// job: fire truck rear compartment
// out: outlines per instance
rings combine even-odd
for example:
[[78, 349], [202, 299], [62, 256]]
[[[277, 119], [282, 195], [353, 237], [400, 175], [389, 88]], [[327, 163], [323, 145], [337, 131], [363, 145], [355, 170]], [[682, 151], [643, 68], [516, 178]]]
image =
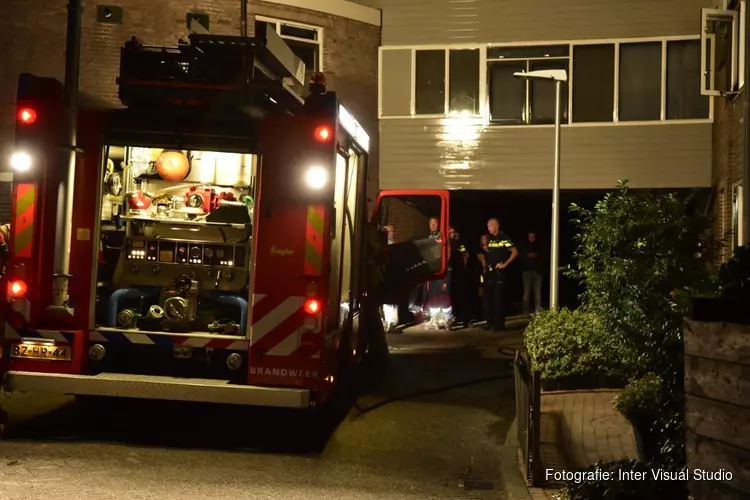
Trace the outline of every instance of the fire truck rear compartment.
[[[226, 340], [221, 347], [241, 346], [245, 339], [249, 309], [250, 258], [257, 158], [254, 154], [125, 145], [109, 145], [104, 147], [103, 184], [100, 224], [101, 248], [97, 271], [97, 301], [92, 341], [103, 340], [98, 352], [90, 353], [92, 373], [105, 372], [228, 379], [240, 383], [247, 377], [246, 344], [234, 350], [210, 348], [211, 341]], [[182, 342], [187, 337], [198, 340]]]

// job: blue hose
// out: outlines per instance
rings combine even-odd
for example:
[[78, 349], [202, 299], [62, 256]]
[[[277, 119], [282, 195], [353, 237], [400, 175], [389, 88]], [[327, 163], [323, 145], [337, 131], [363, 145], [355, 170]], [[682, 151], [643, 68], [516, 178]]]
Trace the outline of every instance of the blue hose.
[[111, 294], [108, 300], [107, 311], [107, 326], [112, 327], [117, 327], [117, 322], [118, 308], [120, 301], [141, 298], [151, 297], [157, 294], [160, 289], [157, 287], [149, 287], [144, 289], [130, 288], [124, 288], [116, 290]]
[[240, 331], [243, 336], [245, 335], [246, 326], [248, 314], [248, 303], [246, 299], [236, 295], [222, 294], [218, 294], [214, 297], [217, 304], [229, 306], [234, 306], [240, 308]]

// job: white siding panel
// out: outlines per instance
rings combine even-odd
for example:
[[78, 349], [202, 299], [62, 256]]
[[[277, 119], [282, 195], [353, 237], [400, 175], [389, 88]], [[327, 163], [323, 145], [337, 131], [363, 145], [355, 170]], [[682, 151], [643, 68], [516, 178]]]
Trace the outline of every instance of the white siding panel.
[[399, 45], [445, 43], [490, 43], [532, 41], [593, 39], [697, 34], [700, 30], [700, 8], [713, 6], [710, 0], [453, 0], [378, 0], [378, 7], [382, 8], [383, 28], [382, 37], [383, 45]]
[[[506, 127], [496, 128], [467, 124], [455, 125], [441, 119], [385, 119], [380, 122], [381, 157], [380, 162], [380, 189], [552, 189], [554, 131], [552, 127]], [[680, 188], [707, 187], [711, 185], [711, 123], [675, 124], [637, 126], [563, 127], [562, 138], [561, 185], [563, 189], [606, 189], [614, 187], [619, 179], [628, 179], [633, 188]]]

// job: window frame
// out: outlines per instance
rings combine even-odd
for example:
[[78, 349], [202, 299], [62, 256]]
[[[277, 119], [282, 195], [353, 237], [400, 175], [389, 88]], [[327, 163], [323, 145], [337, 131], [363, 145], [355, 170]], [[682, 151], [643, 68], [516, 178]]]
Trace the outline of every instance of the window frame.
[[[410, 114], [393, 118], [442, 118], [454, 116], [450, 111], [450, 50], [479, 50], [479, 78], [478, 82], [479, 98], [478, 112], [470, 114], [467, 117], [476, 118], [482, 117], [486, 112], [485, 108], [487, 99], [485, 85], [482, 83], [487, 81], [487, 57], [486, 44], [453, 44], [445, 45], [410, 47], [411, 52], [411, 90]], [[443, 50], [445, 60], [444, 67], [445, 71], [444, 78], [444, 112], [435, 114], [416, 114], [416, 51], [432, 51], [434, 50]], [[380, 82], [382, 75], [382, 50], [398, 50], [391, 47], [380, 47], [378, 62], [378, 82], [379, 93], [378, 100], [379, 118], [391, 118], [381, 115], [382, 89]]]
[[[490, 88], [490, 80], [488, 77], [485, 83], [487, 98], [487, 123], [494, 127], [498, 127], [507, 126], [511, 127], [540, 126], [554, 126], [554, 124], [541, 123], [534, 123], [530, 121], [532, 117], [533, 111], [531, 108], [533, 82], [529, 79], [524, 79], [525, 95], [524, 109], [522, 119], [516, 123], [508, 123], [508, 120], [501, 121], [497, 120], [493, 122], [490, 112], [491, 101]], [[568, 46], [568, 56], [534, 57], [522, 57], [494, 58], [486, 57], [486, 71], [490, 64], [506, 62], [525, 63], [525, 71], [529, 71], [533, 63], [547, 61], [566, 61], [568, 66], [567, 71], [570, 76], [572, 65], [572, 46], [569, 44], [548, 44], [526, 44], [522, 46]], [[571, 109], [568, 101], [568, 124], [570, 121]], [[566, 85], [568, 88], [568, 98], [570, 95], [570, 77]], [[491, 47], [501, 47], [506, 46], [511, 47], [514, 45], [494, 45]], [[550, 82], [548, 84], [552, 86], [555, 85]]]
[[[701, 70], [703, 74], [710, 73], [710, 82], [708, 87], [704, 78], [701, 83], [701, 94], [705, 96], [720, 97], [738, 93], [740, 85], [739, 67], [744, 65], [740, 63], [744, 56], [744, 48], [740, 49], [739, 46], [744, 46], [744, 40], [739, 39], [744, 36], [741, 19], [743, 12], [742, 3], [738, 9], [728, 10], [709, 8], [701, 8]], [[707, 27], [709, 22], [731, 22], [732, 33], [729, 84], [729, 88], [725, 90], [716, 90], [715, 85], [716, 42], [714, 33], [709, 33]]]
[[[277, 33], [283, 40], [289, 40], [300, 43], [305, 43], [318, 46], [318, 71], [324, 72], [324, 37], [325, 35], [323, 27], [303, 23], [284, 19], [261, 15], [255, 15], [255, 20], [268, 23], [275, 24]], [[282, 24], [288, 26], [317, 32], [317, 39], [313, 40], [281, 34], [281, 28]]]
[[[544, 59], [568, 59], [568, 119], [561, 125], [573, 127], [629, 126], [712, 123], [714, 119], [714, 99], [709, 98], [709, 113], [707, 118], [689, 119], [666, 119], [667, 94], [667, 52], [668, 42], [677, 41], [701, 40], [701, 34], [689, 35], [603, 39], [521, 42], [469, 44], [390, 45], [380, 47], [378, 54], [378, 118], [387, 120], [404, 119], [444, 119], [455, 118], [448, 113], [450, 66], [450, 49], [479, 49], [479, 84], [480, 113], [463, 117], [482, 122], [484, 126], [495, 128], [510, 127], [519, 128], [544, 128], [555, 127], [551, 124], [506, 124], [490, 122], [489, 76], [488, 65], [493, 59], [488, 58], [488, 48], [506, 47], [569, 46], [569, 57], [552, 57]], [[619, 98], [620, 44], [643, 43], [653, 43], [660, 42], [662, 47], [660, 114], [660, 120], [623, 122], [619, 120]], [[613, 120], [608, 122], [573, 122], [574, 56], [575, 46], [597, 45], [610, 44], [614, 45], [614, 99]], [[419, 115], [415, 113], [416, 91], [416, 54], [417, 50], [444, 50], [446, 59], [445, 90], [446, 103], [444, 113]], [[410, 110], [408, 114], [396, 116], [382, 115], [382, 53], [387, 50], [406, 50], [411, 52]], [[513, 60], [510, 58], [498, 60]]]

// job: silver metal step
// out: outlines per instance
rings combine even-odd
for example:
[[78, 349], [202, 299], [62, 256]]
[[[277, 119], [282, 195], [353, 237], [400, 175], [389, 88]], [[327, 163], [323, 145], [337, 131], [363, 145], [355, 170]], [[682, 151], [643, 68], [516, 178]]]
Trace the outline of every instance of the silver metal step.
[[256, 406], [265, 406], [291, 408], [309, 408], [309, 390], [253, 386], [233, 385], [227, 380], [178, 378], [162, 376], [104, 373], [93, 376], [15, 371], [9, 371], [6, 377], [6, 386], [9, 390], [49, 392], [62, 394], [169, 400]]

